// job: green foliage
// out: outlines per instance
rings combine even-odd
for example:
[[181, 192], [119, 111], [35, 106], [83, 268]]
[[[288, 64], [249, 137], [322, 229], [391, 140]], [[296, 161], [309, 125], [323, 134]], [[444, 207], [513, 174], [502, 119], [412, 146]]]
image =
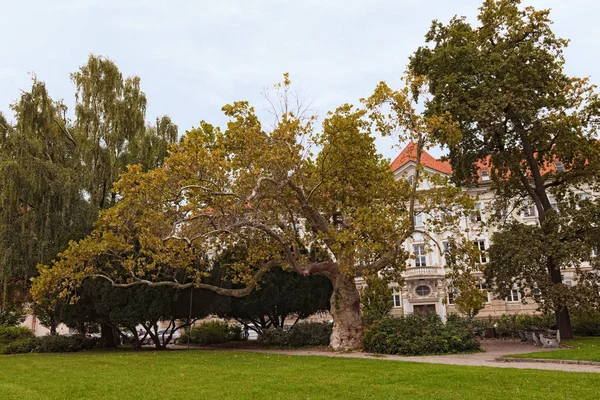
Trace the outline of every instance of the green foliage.
[[95, 338], [88, 338], [79, 335], [67, 336], [52, 335], [48, 336], [37, 337], [33, 336], [29, 337], [22, 337], [10, 342], [5, 347], [0, 346], [0, 354], [9, 354], [28, 353], [32, 352], [37, 353], [60, 353], [75, 352], [83, 350], [88, 350], [99, 347], [100, 340]]
[[265, 330], [258, 340], [261, 345], [265, 347], [271, 347], [294, 348], [305, 347], [328, 346], [333, 326], [329, 323], [303, 322], [297, 324], [289, 330], [275, 329]]
[[443, 354], [478, 351], [480, 346], [472, 331], [462, 323], [443, 323], [440, 317], [436, 315], [420, 316], [412, 314], [402, 317], [387, 318], [375, 324], [364, 331], [362, 340], [365, 351], [374, 353], [408, 355]]
[[238, 326], [231, 326], [225, 322], [214, 321], [210, 322], [207, 322], [191, 328], [189, 335], [187, 330], [183, 331], [180, 339], [180, 343], [190, 343], [202, 345], [209, 345], [241, 340], [241, 328]]
[[393, 301], [392, 297], [393, 291], [390, 287], [387, 280], [377, 276], [366, 278], [366, 285], [361, 292], [361, 308], [363, 316], [363, 320], [366, 325], [379, 321], [387, 316], [393, 307]]
[[[600, 144], [596, 122], [600, 115], [600, 97], [588, 78], [568, 77], [564, 71], [564, 51], [569, 41], [554, 35], [548, 10], [537, 10], [532, 7], [523, 7], [520, 0], [486, 0], [480, 9], [478, 25], [472, 25], [463, 17], [454, 17], [447, 25], [435, 20], [426, 36], [427, 45], [419, 48], [411, 58], [409, 69], [428, 78], [430, 93], [434, 96], [426, 104], [426, 115], [432, 119], [449, 114], [460, 126], [459, 130], [440, 129], [436, 134], [440, 143], [448, 148], [453, 170], [453, 180], [459, 185], [473, 185], [479, 182], [478, 169], [488, 168], [495, 192], [492, 206], [500, 217], [503, 210], [518, 209], [532, 204], [536, 210], [539, 227], [532, 237], [520, 236], [516, 232], [527, 230], [513, 224], [508, 227], [513, 243], [519, 238], [538, 243], [540, 247], [510, 246], [496, 234], [490, 252], [505, 256], [503, 262], [489, 264], [488, 284], [504, 293], [515, 281], [523, 292], [535, 282], [545, 309], [555, 311], [558, 325], [565, 338], [572, 335], [567, 309], [573, 306], [571, 295], [562, 283], [561, 268], [588, 258], [593, 242], [598, 242], [598, 212], [591, 219], [587, 209], [574, 206], [571, 200], [579, 190], [597, 191], [598, 181], [595, 177], [600, 167]], [[533, 269], [537, 275], [536, 279], [518, 280], [521, 275], [532, 277]], [[555, 161], [561, 161], [563, 168], [553, 168]], [[532, 251], [531, 257], [522, 252], [525, 248]], [[553, 196], [561, 213], [554, 210]], [[504, 274], [513, 268], [512, 275]]]
[[504, 314], [498, 319], [494, 320], [493, 325], [496, 329], [496, 332], [499, 337], [504, 337], [519, 338], [519, 331], [531, 330], [535, 328], [540, 329], [549, 329], [556, 328], [556, 322], [554, 316], [541, 314], [542, 315], [521, 315], [517, 314], [509, 315]]
[[574, 334], [578, 336], [600, 336], [600, 313], [591, 314], [589, 313], [582, 314], [576, 314], [572, 316], [572, 322]]
[[32, 338], [35, 337], [33, 331], [27, 328], [23, 327], [8, 326], [4, 325], [0, 325], [0, 345], [5, 345], [13, 341]]
[[260, 330], [283, 327], [286, 319], [292, 316], [298, 319], [304, 319], [315, 313], [329, 310], [329, 302], [332, 291], [331, 283], [327, 278], [319, 276], [304, 276], [292, 271], [287, 271], [277, 268], [265, 274], [258, 289], [254, 291], [249, 295], [241, 298], [231, 298], [221, 310], [217, 311], [218, 315], [224, 318], [232, 318], [243, 324], [252, 324]]

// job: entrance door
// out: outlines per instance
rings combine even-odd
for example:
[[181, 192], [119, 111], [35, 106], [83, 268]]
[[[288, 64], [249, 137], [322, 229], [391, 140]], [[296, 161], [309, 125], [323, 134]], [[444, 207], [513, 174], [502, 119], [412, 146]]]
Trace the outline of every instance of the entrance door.
[[435, 314], [436, 312], [435, 304], [426, 304], [422, 305], [414, 305], [413, 307], [414, 309], [414, 313], [423, 316], [430, 314]]

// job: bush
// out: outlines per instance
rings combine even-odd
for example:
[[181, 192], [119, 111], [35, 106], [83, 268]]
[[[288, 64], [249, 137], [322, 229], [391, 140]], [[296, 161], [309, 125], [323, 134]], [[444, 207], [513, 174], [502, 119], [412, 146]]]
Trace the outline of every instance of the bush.
[[301, 347], [328, 346], [333, 326], [329, 323], [321, 323], [311, 322], [309, 323], [299, 323], [290, 329], [286, 331], [278, 329], [265, 330], [259, 338], [259, 342], [262, 346], [269, 347]]
[[2, 325], [0, 325], [0, 345], [10, 343], [16, 340], [26, 339], [30, 338], [35, 337], [33, 331], [27, 328], [23, 327], [17, 327]]
[[519, 330], [530, 330], [534, 328], [539, 329], [555, 329], [556, 327], [555, 317], [552, 315], [523, 315], [516, 314], [512, 315], [503, 315], [493, 323], [496, 328], [496, 332], [499, 337], [514, 338], [519, 338]]
[[201, 324], [190, 329], [189, 337], [187, 331], [183, 332], [180, 339], [180, 343], [192, 343], [202, 345], [208, 345], [241, 340], [242, 332], [240, 326], [231, 326], [224, 322], [214, 321]]
[[571, 319], [573, 331], [574, 335], [579, 336], [600, 336], [600, 314], [583, 314], [579, 315], [574, 315]]
[[39, 353], [55, 353], [74, 352], [82, 350], [88, 350], [99, 346], [99, 339], [89, 338], [80, 335], [72, 336], [52, 336], [36, 337], [32, 334], [30, 335], [22, 336], [17, 339], [12, 341], [6, 345], [0, 346], [0, 354], [13, 354], [34, 352]]
[[480, 346], [472, 330], [461, 321], [444, 324], [439, 316], [435, 315], [422, 316], [414, 315], [409, 315], [404, 317], [393, 317], [382, 320], [364, 331], [362, 340], [364, 348], [368, 352], [388, 354], [411, 355], [442, 354], [479, 351]]

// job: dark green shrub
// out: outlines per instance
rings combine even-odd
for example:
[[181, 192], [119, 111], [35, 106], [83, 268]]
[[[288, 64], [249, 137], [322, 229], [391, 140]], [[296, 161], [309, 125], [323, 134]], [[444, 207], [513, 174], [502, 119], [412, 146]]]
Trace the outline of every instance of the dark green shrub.
[[23, 327], [16, 327], [10, 326], [0, 325], [0, 346], [8, 344], [15, 341], [20, 340], [27, 339], [35, 337], [33, 331], [27, 328]]
[[39, 339], [35, 337], [31, 337], [33, 338], [20, 339], [12, 342], [0, 348], [0, 354], [14, 354], [29, 353], [34, 351], [39, 343]]
[[555, 318], [553, 315], [523, 315], [516, 314], [512, 315], [502, 315], [499, 319], [495, 320], [494, 325], [496, 328], [496, 332], [499, 337], [514, 338], [519, 338], [519, 331], [523, 330], [540, 329], [555, 329], [556, 325]]
[[583, 314], [579, 315], [573, 315], [571, 318], [572, 326], [574, 335], [579, 336], [600, 336], [600, 314]]
[[187, 331], [183, 332], [180, 339], [180, 343], [191, 343], [203, 345], [208, 345], [222, 343], [237, 340], [241, 340], [241, 328], [238, 326], [231, 326], [225, 322], [214, 321], [201, 324], [190, 329], [189, 336]]
[[404, 317], [394, 317], [385, 319], [375, 324], [364, 331], [362, 340], [365, 351], [375, 353], [409, 355], [442, 354], [478, 351], [481, 347], [476, 339], [472, 329], [465, 325], [464, 321], [455, 321], [445, 325], [438, 315], [421, 316], [415, 315], [409, 315]]
[[38, 342], [33, 352], [42, 353], [55, 353], [76, 352], [84, 349], [84, 344], [87, 339], [83, 336], [60, 336], [45, 336], [38, 338]]
[[259, 342], [262, 346], [269, 347], [305, 347], [328, 346], [333, 326], [329, 323], [321, 323], [311, 322], [309, 323], [299, 323], [289, 330], [272, 329], [264, 331], [259, 338]]

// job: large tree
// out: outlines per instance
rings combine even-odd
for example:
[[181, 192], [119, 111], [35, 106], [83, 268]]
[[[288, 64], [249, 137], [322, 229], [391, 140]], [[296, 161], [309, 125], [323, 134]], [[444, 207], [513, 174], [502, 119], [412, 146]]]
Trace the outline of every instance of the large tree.
[[[139, 87], [139, 78], [134, 77], [123, 80], [117, 67], [110, 60], [100, 57], [90, 56], [86, 65], [72, 76], [77, 88], [77, 97], [74, 123], [67, 118], [67, 107], [61, 102], [52, 100], [44, 83], [34, 78], [31, 90], [23, 93], [11, 107], [14, 112], [14, 127], [0, 113], [0, 289], [3, 311], [16, 307], [8, 302], [9, 298], [27, 300], [28, 278], [35, 274], [37, 263], [47, 263], [68, 246], [69, 241], [80, 239], [91, 231], [99, 209], [110, 206], [116, 199], [110, 191], [113, 183], [128, 163], [140, 163], [144, 169], [152, 169], [161, 164], [169, 144], [177, 141], [177, 128], [166, 115], [157, 120], [156, 126], [145, 125], [145, 96]], [[46, 305], [51, 306], [51, 296]]]
[[[303, 275], [319, 275], [328, 278], [332, 283], [331, 312], [334, 322], [331, 345], [334, 349], [359, 347], [362, 322], [359, 293], [355, 284], [355, 277], [380, 273], [399, 281], [407, 259], [403, 242], [415, 232], [413, 218], [420, 173], [411, 185], [405, 180], [395, 180], [388, 162], [376, 152], [369, 114], [378, 130], [386, 135], [405, 125], [423, 148], [428, 133], [443, 124], [443, 117], [430, 126], [416, 116], [407, 98], [408, 91], [394, 92], [383, 83], [366, 102], [367, 110], [344, 105], [327, 115], [319, 132], [314, 130], [314, 120], [291, 108], [288, 76], [280, 86], [283, 108], [273, 129], [265, 130], [248, 102], [237, 102], [222, 108], [230, 119], [224, 132], [202, 121], [199, 128], [189, 131], [180, 144], [174, 147], [163, 167], [144, 173], [139, 165], [131, 167], [114, 188], [121, 201], [103, 213], [91, 235], [78, 243], [73, 243], [50, 268], [43, 268], [38, 282], [41, 293], [46, 288], [58, 288], [63, 296], [72, 296], [79, 281], [91, 277], [100, 277], [111, 281], [115, 286], [164, 285], [180, 288], [197, 287], [236, 297], [248, 295], [266, 272], [275, 267], [284, 267]], [[205, 282], [211, 273], [211, 259], [240, 248], [244, 255], [227, 266], [228, 278], [246, 287], [234, 288]], [[428, 212], [462, 198], [461, 191], [444, 186], [429, 190], [427, 200], [420, 201], [423, 212]], [[391, 119], [381, 110], [384, 104], [391, 106]]]
[[[520, 6], [520, 0], [488, 0], [483, 3], [478, 17], [479, 25], [473, 26], [463, 17], [455, 17], [446, 25], [435, 20], [426, 36], [427, 45], [419, 48], [411, 58], [410, 69], [429, 78], [432, 99], [426, 103], [426, 115], [430, 117], [449, 113], [460, 126], [460, 130], [449, 133], [440, 129], [438, 138], [449, 148], [455, 182], [465, 186], [478, 181], [478, 168], [489, 168], [494, 187], [497, 209], [510, 205], [523, 206], [530, 202], [535, 208], [544, 241], [553, 239], [561, 230], [552, 202], [552, 192], [563, 193], [594, 185], [600, 158], [600, 150], [597, 133], [600, 102], [594, 86], [586, 79], [570, 77], [564, 73], [564, 50], [568, 42], [554, 34], [550, 26], [549, 11]], [[544, 259], [546, 274], [554, 285], [562, 286], [561, 262], [550, 253]], [[572, 336], [568, 307], [558, 301], [554, 309], [563, 339]], [[502, 285], [495, 285], [502, 292], [509, 290]]]

